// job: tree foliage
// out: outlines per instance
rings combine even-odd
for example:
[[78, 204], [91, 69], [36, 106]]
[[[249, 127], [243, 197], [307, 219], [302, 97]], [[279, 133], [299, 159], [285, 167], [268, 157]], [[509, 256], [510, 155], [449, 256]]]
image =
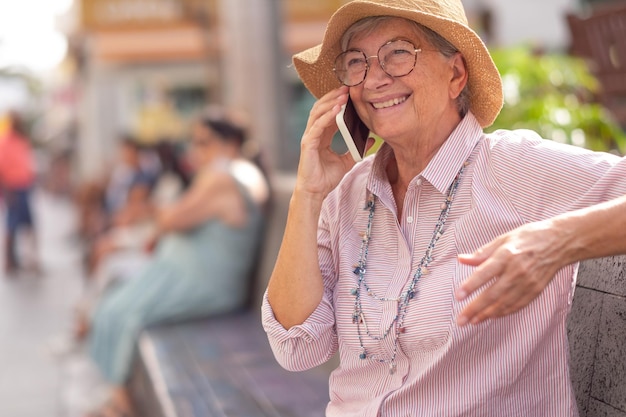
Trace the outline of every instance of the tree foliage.
[[583, 60], [565, 54], [553, 53], [538, 54], [526, 47], [517, 47], [491, 51], [493, 58], [501, 74], [504, 88], [505, 104], [496, 121], [488, 130], [492, 131], [500, 128], [513, 129], [523, 128], [535, 130], [545, 138], [588, 148], [599, 151], [611, 151], [626, 155], [626, 135], [607, 110], [595, 101], [599, 85]]

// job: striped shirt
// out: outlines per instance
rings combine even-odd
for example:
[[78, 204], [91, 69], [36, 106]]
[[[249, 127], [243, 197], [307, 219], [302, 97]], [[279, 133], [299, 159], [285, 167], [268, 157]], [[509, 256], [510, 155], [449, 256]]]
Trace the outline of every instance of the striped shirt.
[[[304, 370], [326, 362], [338, 349], [340, 364], [330, 375], [330, 400], [326, 416], [497, 416], [578, 416], [576, 403], [570, 381], [566, 321], [573, 295], [578, 264], [563, 267], [538, 298], [516, 314], [458, 328], [455, 318], [473, 298], [458, 302], [453, 294], [474, 268], [457, 262], [457, 254], [471, 252], [494, 238], [525, 223], [536, 221], [626, 194], [626, 159], [544, 140], [529, 130], [501, 131], [486, 135], [472, 114], [464, 118], [421, 174], [412, 179], [406, 194], [402, 216], [398, 222], [396, 206], [384, 168], [392, 151], [387, 146], [354, 167], [324, 202], [318, 228], [319, 263], [326, 288], [322, 302], [303, 324], [286, 330], [275, 320], [266, 296], [263, 305], [263, 323], [276, 358], [288, 370]], [[465, 160], [469, 164], [462, 177], [441, 239], [437, 242], [428, 271], [418, 282], [415, 298], [411, 300], [399, 340], [395, 374], [390, 374], [388, 364], [358, 358], [361, 351], [356, 325], [352, 320], [355, 298], [350, 291], [358, 286], [358, 276], [352, 272], [360, 257], [361, 235], [367, 227], [369, 210], [363, 210], [369, 192], [378, 196], [373, 222], [365, 278], [369, 287], [380, 297], [395, 298], [405, 291], [430, 241], [447, 190]], [[360, 298], [370, 334], [382, 335], [396, 316], [396, 301], [380, 301], [363, 294]], [[391, 358], [396, 335], [394, 331], [380, 342], [365, 336], [362, 340], [369, 355]]]

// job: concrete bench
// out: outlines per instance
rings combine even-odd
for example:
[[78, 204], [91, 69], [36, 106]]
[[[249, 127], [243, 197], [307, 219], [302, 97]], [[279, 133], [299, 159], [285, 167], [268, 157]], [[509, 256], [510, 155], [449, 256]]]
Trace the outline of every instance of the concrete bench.
[[[140, 343], [140, 353], [131, 387], [135, 399], [144, 417], [179, 417], [282, 416], [297, 417], [322, 416], [328, 399], [328, 375], [336, 360], [322, 368], [300, 373], [291, 373], [280, 368], [273, 357], [261, 325], [258, 302], [272, 269], [282, 236], [293, 183], [278, 180], [275, 203], [258, 272], [255, 295], [257, 302], [249, 312], [161, 327], [143, 333]], [[570, 344], [572, 376], [581, 417], [626, 417], [626, 257], [613, 257], [582, 262], [568, 328]]]
[[277, 364], [270, 349], [258, 315], [253, 312], [237, 314], [157, 328], [143, 334], [140, 343], [140, 358], [133, 382], [134, 397], [143, 417], [280, 417], [322, 417], [329, 400], [327, 371], [315, 370], [299, 373], [288, 372]]
[[581, 263], [576, 291], [568, 324], [568, 334], [571, 354], [570, 367], [581, 417], [626, 417], [626, 257], [620, 256], [586, 261]]

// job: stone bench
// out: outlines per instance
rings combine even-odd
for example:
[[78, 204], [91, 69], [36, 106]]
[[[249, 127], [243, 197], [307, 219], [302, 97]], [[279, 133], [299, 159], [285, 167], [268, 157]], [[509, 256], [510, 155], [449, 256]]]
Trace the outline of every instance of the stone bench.
[[626, 417], [626, 257], [619, 256], [586, 261], [581, 263], [576, 291], [568, 324], [568, 333], [570, 348], [570, 367], [581, 417]]
[[299, 373], [288, 372], [277, 364], [269, 347], [266, 336], [260, 325], [260, 316], [252, 311], [237, 314], [157, 328], [143, 334], [139, 344], [140, 356], [133, 382], [133, 396], [143, 417], [301, 417], [322, 417], [328, 400], [328, 372], [317, 369]]

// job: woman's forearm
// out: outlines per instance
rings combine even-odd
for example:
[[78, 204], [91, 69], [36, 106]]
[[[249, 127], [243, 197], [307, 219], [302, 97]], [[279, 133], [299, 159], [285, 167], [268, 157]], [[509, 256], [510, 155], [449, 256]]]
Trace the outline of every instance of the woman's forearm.
[[195, 228], [211, 218], [219, 218], [224, 219], [237, 213], [244, 217], [242, 198], [237, 187], [230, 176], [222, 175], [213, 175], [203, 179], [196, 181], [188, 191], [175, 203], [160, 210], [157, 217], [158, 228], [163, 232], [184, 232]]
[[554, 227], [569, 232], [568, 244], [564, 246], [563, 261], [563, 266], [571, 263], [588, 259], [622, 254], [626, 254], [626, 195], [622, 197], [603, 203], [558, 216], [553, 219]]
[[183, 210], [179, 207], [171, 207], [169, 208], [161, 209], [156, 216], [157, 227], [161, 233], [182, 232], [192, 229], [199, 223], [201, 218], [198, 213], [188, 210]]
[[268, 285], [268, 299], [277, 320], [286, 328], [303, 323], [319, 305], [323, 295], [323, 282], [318, 261], [317, 234], [318, 221], [321, 209], [323, 198], [295, 191], [291, 199], [285, 232], [277, 260]]
[[463, 300], [496, 277], [496, 281], [486, 289], [464, 309], [459, 318], [459, 324], [478, 323], [484, 320], [513, 313], [528, 305], [548, 284], [559, 269], [573, 263], [588, 259], [622, 254], [626, 254], [626, 195], [614, 200], [563, 214], [538, 222], [525, 224], [495, 239], [471, 254], [459, 255], [460, 262], [476, 267], [471, 275], [456, 292], [457, 299]]

